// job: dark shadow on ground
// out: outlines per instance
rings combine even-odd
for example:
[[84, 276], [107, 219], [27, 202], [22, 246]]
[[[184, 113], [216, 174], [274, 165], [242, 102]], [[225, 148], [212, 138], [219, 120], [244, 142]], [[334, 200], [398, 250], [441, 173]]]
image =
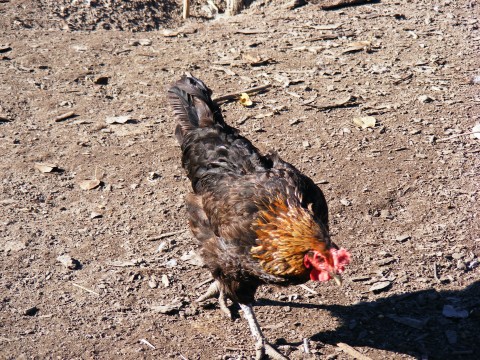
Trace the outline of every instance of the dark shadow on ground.
[[[343, 342], [355, 347], [368, 347], [407, 354], [418, 358], [439, 359], [480, 359], [480, 280], [459, 291], [438, 291], [434, 289], [395, 295], [369, 302], [363, 302], [353, 305], [346, 306], [334, 305], [319, 305], [296, 303], [288, 303], [264, 299], [260, 299], [259, 306], [285, 306], [307, 308], [317, 308], [329, 311], [341, 321], [340, 327], [333, 331], [316, 333], [311, 335], [312, 340], [334, 345]], [[450, 306], [457, 317], [447, 317], [442, 314], [445, 306]]]

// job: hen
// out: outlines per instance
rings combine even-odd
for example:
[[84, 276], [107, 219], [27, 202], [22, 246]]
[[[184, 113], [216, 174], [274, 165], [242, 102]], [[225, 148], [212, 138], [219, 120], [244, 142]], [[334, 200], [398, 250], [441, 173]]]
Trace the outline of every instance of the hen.
[[275, 359], [286, 359], [267, 342], [257, 322], [252, 307], [256, 290], [261, 284], [273, 284], [283, 286], [305, 283], [309, 280], [326, 281], [332, 278], [341, 283], [340, 275], [350, 260], [350, 254], [344, 249], [339, 249], [331, 240], [329, 234], [327, 204], [321, 191], [312, 180], [275, 154], [264, 155], [236, 130], [225, 123], [218, 105], [211, 98], [212, 91], [200, 80], [187, 74], [169, 88], [168, 95], [177, 123], [175, 134], [182, 150], [182, 164], [192, 184], [193, 192], [185, 197], [191, 230], [201, 245], [200, 254], [215, 280], [207, 292], [198, 301], [218, 295], [220, 308], [230, 317], [230, 312], [226, 304], [226, 297], [238, 303], [256, 341], [256, 355], [258, 360], [266, 354]]

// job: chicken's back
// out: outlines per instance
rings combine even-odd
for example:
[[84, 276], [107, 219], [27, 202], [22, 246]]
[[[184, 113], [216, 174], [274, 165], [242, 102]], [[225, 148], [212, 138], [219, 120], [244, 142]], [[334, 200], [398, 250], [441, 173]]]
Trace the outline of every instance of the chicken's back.
[[184, 76], [169, 89], [169, 99], [173, 107], [178, 123], [176, 130], [176, 135], [182, 149], [182, 163], [196, 193], [202, 193], [204, 188], [200, 180], [206, 177], [212, 178], [216, 181], [220, 181], [223, 177], [251, 174], [260, 171], [267, 171], [272, 165], [272, 161], [267, 157], [261, 155], [255, 146], [247, 139], [239, 135], [238, 131], [225, 123], [219, 108], [211, 98], [211, 92], [202, 81], [192, 76]]

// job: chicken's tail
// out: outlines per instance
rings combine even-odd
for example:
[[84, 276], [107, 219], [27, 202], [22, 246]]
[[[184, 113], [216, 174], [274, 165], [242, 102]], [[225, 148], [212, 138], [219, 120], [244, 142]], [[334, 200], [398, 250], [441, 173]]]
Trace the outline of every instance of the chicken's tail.
[[217, 124], [225, 127], [225, 124], [221, 112], [217, 104], [211, 98], [212, 91], [200, 80], [188, 73], [178, 81], [174, 83], [168, 91], [168, 99], [173, 109], [174, 114], [178, 122], [175, 133], [178, 141], [182, 144], [184, 137], [190, 131], [199, 128], [212, 127]]

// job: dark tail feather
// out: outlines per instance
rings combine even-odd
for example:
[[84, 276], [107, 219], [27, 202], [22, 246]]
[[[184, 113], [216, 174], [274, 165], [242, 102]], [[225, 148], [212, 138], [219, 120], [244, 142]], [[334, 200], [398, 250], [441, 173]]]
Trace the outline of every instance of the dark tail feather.
[[186, 133], [196, 128], [211, 127], [216, 124], [223, 125], [225, 124], [218, 105], [211, 99], [212, 91], [200, 80], [189, 74], [184, 76], [171, 87], [168, 91], [168, 99], [173, 109], [174, 114], [178, 122], [175, 133], [178, 141], [181, 144]]

